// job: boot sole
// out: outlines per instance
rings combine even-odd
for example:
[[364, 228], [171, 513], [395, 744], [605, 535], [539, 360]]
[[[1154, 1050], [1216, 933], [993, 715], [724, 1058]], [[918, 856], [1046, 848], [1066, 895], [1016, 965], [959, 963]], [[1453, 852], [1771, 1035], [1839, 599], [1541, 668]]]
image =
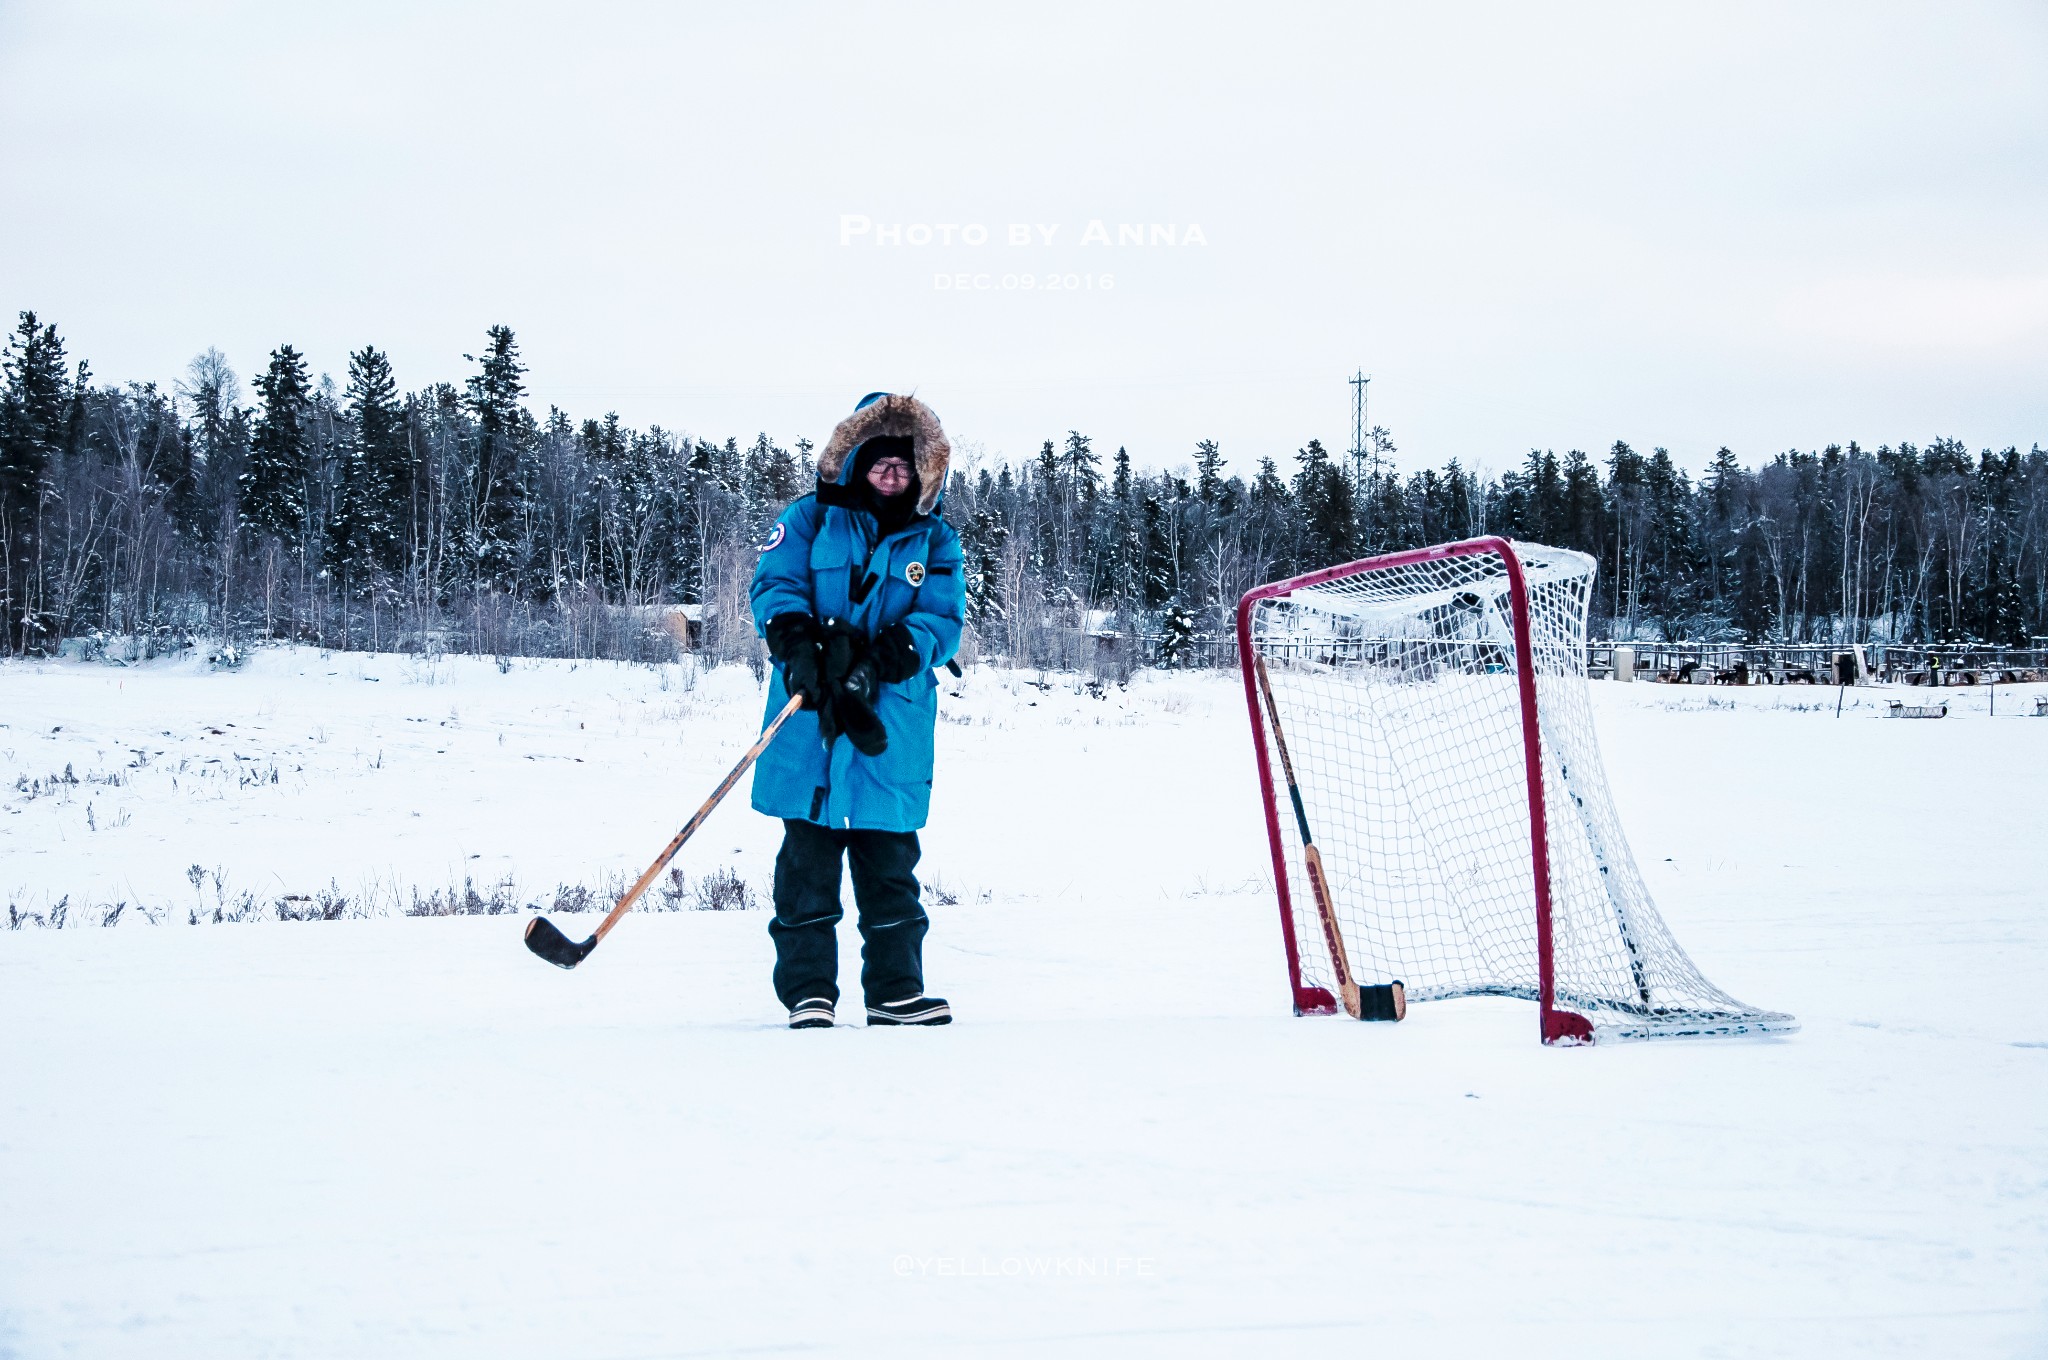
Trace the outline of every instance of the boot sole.
[[930, 1026], [951, 1024], [952, 1018], [949, 1008], [941, 1007], [928, 1012], [898, 1016], [870, 1011], [867, 1017], [868, 1027]]

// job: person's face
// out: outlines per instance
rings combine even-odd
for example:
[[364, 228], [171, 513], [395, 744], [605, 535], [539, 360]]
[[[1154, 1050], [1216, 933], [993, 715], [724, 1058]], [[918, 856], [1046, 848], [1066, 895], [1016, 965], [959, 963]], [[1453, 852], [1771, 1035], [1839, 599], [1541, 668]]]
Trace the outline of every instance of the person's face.
[[900, 495], [909, 485], [911, 472], [908, 462], [902, 458], [893, 456], [879, 459], [868, 469], [867, 478], [870, 485], [886, 498]]

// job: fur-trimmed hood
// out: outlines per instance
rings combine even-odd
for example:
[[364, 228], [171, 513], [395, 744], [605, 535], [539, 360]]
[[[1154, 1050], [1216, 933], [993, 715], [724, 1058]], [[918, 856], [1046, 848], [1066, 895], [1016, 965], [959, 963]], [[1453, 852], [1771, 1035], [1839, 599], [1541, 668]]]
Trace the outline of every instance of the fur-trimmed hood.
[[886, 435], [912, 439], [915, 465], [921, 488], [917, 512], [929, 515], [943, 493], [950, 456], [950, 445], [935, 412], [912, 396], [877, 392], [863, 399], [853, 413], [839, 423], [817, 457], [817, 474], [821, 483], [839, 483], [849, 454], [867, 440]]

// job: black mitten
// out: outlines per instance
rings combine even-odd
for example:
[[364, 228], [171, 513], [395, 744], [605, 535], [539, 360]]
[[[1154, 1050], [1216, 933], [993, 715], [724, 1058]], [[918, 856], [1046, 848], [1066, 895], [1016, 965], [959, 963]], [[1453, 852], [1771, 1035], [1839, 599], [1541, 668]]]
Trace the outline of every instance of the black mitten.
[[881, 754], [887, 748], [887, 733], [874, 707], [879, 683], [877, 668], [873, 656], [862, 656], [847, 672], [833, 693], [839, 726], [862, 754], [873, 757]]
[[854, 625], [834, 618], [822, 626], [821, 663], [830, 717], [821, 721], [821, 730], [843, 732], [861, 754], [875, 756], [887, 749], [887, 734], [873, 706], [879, 682], [866, 635]]
[[842, 620], [830, 619], [821, 627], [819, 649], [822, 695], [820, 717], [820, 734], [829, 744], [842, 730], [849, 733], [844, 685], [848, 676], [865, 655], [867, 639], [859, 629]]
[[899, 622], [883, 630], [870, 646], [868, 655], [882, 683], [897, 683], [914, 678], [927, 667], [906, 624]]
[[876, 712], [869, 697], [872, 693], [872, 669], [866, 662], [856, 669], [868, 673], [871, 681], [864, 692], [852, 676], [837, 695], [834, 704], [839, 727], [862, 755], [872, 757], [879, 756], [887, 750], [888, 740], [886, 729]]
[[828, 695], [836, 695], [841, 689], [844, 681], [855, 665], [865, 657], [867, 650], [867, 638], [857, 627], [843, 620], [829, 618], [822, 627], [820, 638], [820, 663], [823, 688]]
[[782, 665], [785, 687], [791, 695], [802, 695], [806, 709], [819, 709], [825, 696], [825, 686], [820, 649], [821, 632], [814, 618], [807, 614], [791, 613], [777, 616], [769, 621], [764, 630], [771, 656]]
[[835, 692], [841, 696], [855, 699], [872, 709], [880, 681], [877, 667], [873, 656], [867, 656], [856, 662], [841, 679]]

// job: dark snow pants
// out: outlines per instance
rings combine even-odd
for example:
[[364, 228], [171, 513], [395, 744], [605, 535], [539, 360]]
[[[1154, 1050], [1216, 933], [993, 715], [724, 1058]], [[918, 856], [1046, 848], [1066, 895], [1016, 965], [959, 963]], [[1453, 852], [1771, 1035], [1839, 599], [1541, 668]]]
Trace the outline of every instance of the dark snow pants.
[[866, 1003], [877, 1004], [918, 996], [923, 990], [921, 947], [928, 925], [914, 871], [921, 852], [915, 832], [829, 829], [807, 821], [785, 820], [785, 838], [776, 862], [774, 882], [775, 919], [768, 925], [778, 953], [773, 980], [777, 995], [787, 1008], [811, 998], [839, 999], [836, 928], [843, 915], [840, 899], [842, 853], [850, 862], [862, 947], [862, 987]]

